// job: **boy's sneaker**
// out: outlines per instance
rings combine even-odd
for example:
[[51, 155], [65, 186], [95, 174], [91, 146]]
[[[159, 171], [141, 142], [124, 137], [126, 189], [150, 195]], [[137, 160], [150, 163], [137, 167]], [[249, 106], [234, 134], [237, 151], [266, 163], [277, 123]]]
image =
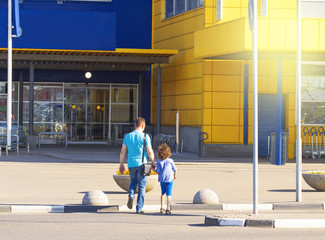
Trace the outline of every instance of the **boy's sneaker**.
[[171, 215], [171, 211], [170, 210], [166, 210], [166, 215]]
[[161, 208], [160, 211], [161, 214], [165, 214], [166, 213], [165, 209]]
[[127, 204], [127, 207], [130, 209], [134, 208], [133, 207], [133, 202], [134, 198], [130, 196], [129, 196]]

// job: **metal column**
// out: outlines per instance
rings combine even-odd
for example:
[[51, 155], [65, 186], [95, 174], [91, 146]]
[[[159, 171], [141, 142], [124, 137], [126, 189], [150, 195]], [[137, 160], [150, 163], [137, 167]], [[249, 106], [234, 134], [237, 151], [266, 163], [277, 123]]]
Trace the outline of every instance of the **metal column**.
[[7, 89], [7, 143], [8, 149], [11, 149], [11, 141], [12, 121], [12, 0], [8, 0], [8, 57], [7, 78], [7, 82], [8, 80]]
[[157, 134], [161, 132], [161, 86], [162, 76], [161, 69], [160, 65], [158, 65], [157, 70]]
[[282, 163], [282, 60], [281, 55], [278, 59], [278, 64], [277, 83], [277, 123], [276, 142], [276, 155], [275, 164], [277, 165], [281, 165]]
[[249, 64], [244, 64], [244, 103], [243, 120], [244, 124], [243, 131], [243, 143], [244, 145], [248, 145], [248, 111], [249, 105], [248, 107], [249, 97]]
[[24, 74], [23, 70], [20, 70], [19, 75], [19, 105], [18, 116], [19, 114], [18, 124], [19, 126], [23, 126], [23, 72]]
[[142, 116], [142, 95], [143, 79], [143, 73], [141, 73], [143, 72], [139, 73], [139, 79], [138, 94], [138, 112], [137, 117], [140, 116]]
[[301, 203], [302, 199], [302, 151], [301, 128], [301, 1], [297, 0], [297, 48], [296, 83], [296, 132], [297, 130], [296, 137], [297, 135], [296, 144], [296, 201]]
[[33, 121], [34, 113], [33, 109], [34, 105], [34, 64], [32, 63], [30, 63], [29, 74], [29, 136], [33, 136]]

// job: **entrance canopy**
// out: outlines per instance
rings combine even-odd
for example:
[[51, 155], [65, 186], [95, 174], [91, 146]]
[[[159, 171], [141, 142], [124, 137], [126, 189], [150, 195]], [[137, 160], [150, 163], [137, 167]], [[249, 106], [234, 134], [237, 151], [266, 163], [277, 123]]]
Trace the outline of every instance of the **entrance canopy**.
[[[151, 64], [156, 64], [169, 63], [169, 57], [177, 54], [178, 50], [152, 49], [117, 49], [115, 51], [71, 50], [36, 49], [13, 49], [13, 68], [22, 69], [29, 69], [29, 64], [30, 62], [34, 63], [35, 69], [60, 70], [73, 70], [96, 71], [149, 71]], [[0, 48], [0, 68], [7, 68], [7, 59], [8, 55], [7, 48]]]

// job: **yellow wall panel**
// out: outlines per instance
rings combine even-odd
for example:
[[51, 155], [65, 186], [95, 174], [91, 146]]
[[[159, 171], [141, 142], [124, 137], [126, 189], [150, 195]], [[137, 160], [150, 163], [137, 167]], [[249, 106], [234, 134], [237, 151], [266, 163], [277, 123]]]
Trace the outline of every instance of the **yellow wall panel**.
[[[202, 110], [181, 110], [179, 115], [180, 125], [195, 126], [202, 126]], [[162, 111], [161, 114], [161, 122], [165, 125], [174, 125], [175, 127], [176, 121], [176, 111]]]
[[213, 61], [213, 74], [224, 75], [240, 75], [241, 71], [241, 61]]
[[248, 144], [253, 144], [253, 127], [248, 127]]
[[297, 24], [296, 20], [292, 20], [288, 19], [289, 20], [286, 20], [286, 39], [286, 49], [290, 50], [296, 50], [297, 46]]
[[175, 81], [163, 82], [162, 85], [162, 95], [165, 96], [177, 95], [194, 94], [198, 94], [202, 93], [202, 79], [188, 79], [186, 80]]
[[194, 36], [192, 33], [188, 33], [188, 34], [181, 35], [176, 37], [169, 38], [159, 41], [155, 41], [155, 48], [160, 49], [170, 49], [172, 45], [172, 49], [176, 49], [180, 51], [183, 50], [184, 50], [195, 47], [194, 46]]
[[231, 125], [235, 126], [239, 126], [239, 110], [227, 109], [213, 109], [212, 112], [212, 125], [216, 125], [231, 126]]
[[215, 91], [231, 91], [229, 92], [239, 91], [240, 89], [240, 76], [230, 75], [213, 75], [213, 80], [212, 84], [213, 86], [212, 90]]
[[[320, 31], [319, 34], [319, 46], [321, 50], [325, 50], [325, 31]], [[320, 29], [325, 29], [325, 20], [323, 19], [322, 19], [318, 22], [320, 22]]]
[[224, 20], [222, 21], [228, 21], [242, 17], [241, 16], [241, 9], [239, 8], [224, 8], [223, 11], [223, 16]]
[[243, 134], [244, 136], [243, 131], [243, 127], [240, 127], [239, 130], [239, 144], [243, 144]]
[[296, 129], [295, 127], [291, 127], [291, 129], [290, 127], [288, 131], [289, 137], [288, 142], [289, 144], [292, 143], [294, 144], [296, 141]]
[[268, 93], [273, 94], [275, 94], [277, 91], [277, 77], [275, 76], [269, 76], [268, 85]]
[[295, 100], [296, 102], [295, 98], [295, 94], [291, 94], [293, 93], [289, 94], [288, 95], [289, 102], [288, 107], [290, 110], [294, 110], [295, 108]]
[[319, 21], [311, 20], [304, 19], [304, 21], [302, 21], [302, 30], [304, 34], [302, 36], [302, 48], [305, 50], [314, 50], [318, 49], [319, 45]]
[[239, 108], [242, 109], [243, 109], [244, 103], [244, 94], [242, 91], [240, 94], [239, 92], [240, 99], [239, 100], [240, 104]]
[[239, 97], [238, 93], [217, 92], [213, 92], [213, 100], [212, 104], [213, 108], [239, 108]]
[[203, 95], [199, 94], [188, 95], [172, 96], [166, 96], [168, 97], [163, 96], [161, 102], [161, 106], [162, 110], [178, 109], [183, 110], [195, 110], [202, 109], [203, 107], [202, 100], [202, 96]]
[[287, 114], [288, 118], [287, 120], [289, 128], [290, 127], [295, 126], [295, 110], [288, 110]]
[[271, 0], [273, 1], [268, 1], [269, 3], [269, 8], [280, 9], [288, 8], [291, 9], [289, 8], [295, 9], [296, 7], [296, 1], [294, 0], [285, 0], [287, 1], [279, 0]]
[[204, 63], [204, 74], [212, 74], [213, 72], [213, 62], [211, 61], [205, 60]]
[[288, 144], [288, 159], [294, 159], [295, 157], [295, 144]]
[[248, 114], [248, 126], [251, 126], [252, 128], [253, 124], [253, 110], [251, 109], [249, 109]]
[[203, 120], [203, 116], [202, 112], [203, 112], [202, 108], [199, 110], [181, 110], [180, 113], [180, 123], [181, 125], [190, 126], [202, 126]]
[[258, 79], [258, 92], [261, 93], [267, 93], [268, 91], [268, 76], [266, 76], [262, 75], [264, 76], [259, 76]]
[[204, 75], [203, 91], [211, 91], [212, 89], [212, 75]]
[[241, 110], [239, 112], [239, 126], [243, 126], [244, 125], [243, 121], [244, 123], [244, 115], [243, 117], [244, 112], [245, 111]]
[[296, 62], [294, 61], [283, 61], [283, 75], [286, 76], [295, 77], [296, 75]]
[[203, 125], [207, 126], [207, 125], [211, 126], [212, 124], [212, 110], [210, 109], [203, 109]]
[[182, 80], [190, 78], [201, 78], [203, 74], [202, 75], [203, 70], [202, 63], [193, 63], [195, 64], [190, 64], [174, 67], [164, 67], [163, 70], [163, 77], [165, 81], [169, 81]]
[[242, 4], [241, 1], [242, 0], [223, 0], [223, 7], [226, 8], [240, 8]]
[[[277, 18], [281, 19], [286, 18], [296, 18], [296, 9], [269, 9], [268, 13], [268, 17], [273, 18]], [[283, 2], [285, 2], [284, 0]]]
[[295, 92], [295, 80], [296, 82], [295, 76], [289, 77], [290, 76], [286, 77], [283, 77], [283, 83], [282, 87], [283, 92]]
[[213, 126], [212, 129], [212, 141], [218, 143], [238, 143], [240, 134], [239, 131], [240, 128], [236, 126]]
[[269, 29], [268, 20], [266, 19], [258, 19], [258, 41], [258, 48], [261, 49], [267, 49], [269, 46]]
[[205, 92], [203, 93], [204, 101], [203, 107], [206, 108], [211, 108], [212, 106], [212, 92]]
[[246, 7], [241, 8], [241, 17], [246, 17], [247, 19], [248, 15], [248, 6], [247, 8], [248, 4], [248, 2], [246, 6]]
[[269, 35], [271, 38], [269, 41], [269, 47], [273, 49], [281, 49], [285, 48], [285, 35], [286, 31], [284, 22], [283, 21], [283, 20], [272, 19], [272, 21], [269, 21]]

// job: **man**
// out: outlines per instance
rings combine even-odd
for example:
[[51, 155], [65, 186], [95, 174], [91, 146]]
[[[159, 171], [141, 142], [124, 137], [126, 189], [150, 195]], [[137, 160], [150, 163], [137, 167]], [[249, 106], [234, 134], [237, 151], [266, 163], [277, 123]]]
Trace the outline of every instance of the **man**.
[[[138, 185], [138, 195], [137, 200], [136, 213], [144, 214], [142, 209], [144, 204], [144, 200], [146, 185], [147, 177], [142, 175], [142, 156], [144, 140], [145, 119], [141, 117], [136, 119], [134, 124], [135, 130], [125, 136], [121, 150], [120, 155], [120, 165], [119, 169], [122, 174], [125, 171], [124, 162], [126, 151], [128, 151], [128, 166], [130, 175], [130, 179], [129, 194], [127, 205], [130, 210], [133, 206], [133, 201], [135, 196], [136, 189]], [[154, 153], [151, 146], [151, 142], [150, 138], [148, 134], [146, 134], [146, 138], [145, 147], [147, 151], [148, 155], [152, 162], [153, 168], [156, 165], [154, 159]], [[144, 153], [144, 163], [147, 163], [147, 157]]]

